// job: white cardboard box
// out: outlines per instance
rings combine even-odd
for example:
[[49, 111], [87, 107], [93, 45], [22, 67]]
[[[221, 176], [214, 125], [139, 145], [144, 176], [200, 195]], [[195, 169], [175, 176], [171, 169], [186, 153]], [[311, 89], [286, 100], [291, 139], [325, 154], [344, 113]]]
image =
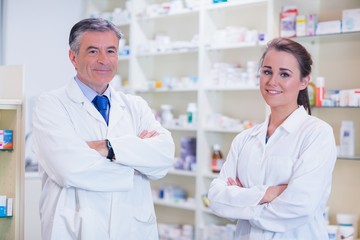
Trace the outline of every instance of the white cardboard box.
[[358, 9], [346, 9], [342, 11], [342, 32], [347, 32], [360, 31], [360, 8], [356, 8]]

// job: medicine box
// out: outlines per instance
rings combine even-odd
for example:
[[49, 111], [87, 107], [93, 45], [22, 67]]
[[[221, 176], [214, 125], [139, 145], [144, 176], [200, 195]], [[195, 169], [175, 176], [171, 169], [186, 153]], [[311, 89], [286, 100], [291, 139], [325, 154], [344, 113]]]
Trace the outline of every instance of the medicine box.
[[317, 15], [315, 14], [309, 14], [307, 15], [306, 24], [306, 35], [309, 36], [314, 36], [316, 33], [317, 17]]
[[293, 6], [284, 6], [282, 7], [282, 11], [280, 14], [280, 36], [283, 37], [295, 37], [296, 35], [296, 16], [298, 15], [298, 11], [297, 7]]
[[341, 21], [339, 20], [333, 20], [335, 21], [330, 21], [318, 22], [316, 30], [316, 35], [329, 34], [333, 34], [342, 32], [341, 31]]
[[13, 148], [13, 131], [11, 130], [0, 130], [0, 149], [12, 150]]
[[304, 15], [298, 15], [296, 18], [296, 36], [298, 37], [302, 36], [306, 36], [306, 16]]
[[360, 31], [360, 8], [356, 8], [358, 9], [347, 9], [342, 11], [342, 32], [347, 32]]
[[6, 215], [9, 217], [13, 215], [13, 198], [7, 198], [7, 205], [6, 207], [7, 211]]
[[0, 195], [0, 217], [5, 217], [7, 216], [6, 203], [7, 203], [6, 198], [7, 200], [6, 196], [2, 195]]

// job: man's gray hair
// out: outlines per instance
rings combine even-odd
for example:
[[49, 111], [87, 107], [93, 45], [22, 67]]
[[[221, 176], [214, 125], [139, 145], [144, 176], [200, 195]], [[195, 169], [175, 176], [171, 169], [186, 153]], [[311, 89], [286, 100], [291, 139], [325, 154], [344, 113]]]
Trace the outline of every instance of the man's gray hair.
[[79, 52], [80, 44], [80, 39], [83, 34], [84, 33], [89, 31], [96, 32], [102, 32], [111, 31], [115, 33], [119, 41], [122, 37], [122, 33], [120, 31], [114, 24], [107, 20], [100, 18], [88, 18], [80, 21], [73, 26], [70, 32], [69, 41], [69, 45], [71, 50], [73, 50], [76, 54]]

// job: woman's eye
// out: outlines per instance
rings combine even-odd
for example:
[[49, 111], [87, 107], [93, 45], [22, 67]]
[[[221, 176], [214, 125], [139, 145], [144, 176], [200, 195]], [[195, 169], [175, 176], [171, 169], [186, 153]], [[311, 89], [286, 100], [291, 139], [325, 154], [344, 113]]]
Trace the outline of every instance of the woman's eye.
[[289, 77], [289, 74], [287, 73], [281, 73], [280, 76], [285, 78]]
[[267, 70], [263, 70], [263, 74], [266, 75], [271, 75], [271, 71]]

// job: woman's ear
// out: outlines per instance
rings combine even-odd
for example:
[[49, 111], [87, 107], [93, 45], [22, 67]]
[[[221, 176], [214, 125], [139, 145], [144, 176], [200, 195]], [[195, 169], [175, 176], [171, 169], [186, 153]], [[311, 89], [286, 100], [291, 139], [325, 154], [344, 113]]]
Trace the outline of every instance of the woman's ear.
[[307, 76], [303, 78], [302, 79], [300, 86], [300, 90], [301, 90], [305, 89], [308, 85], [311, 79], [310, 75], [308, 76]]

